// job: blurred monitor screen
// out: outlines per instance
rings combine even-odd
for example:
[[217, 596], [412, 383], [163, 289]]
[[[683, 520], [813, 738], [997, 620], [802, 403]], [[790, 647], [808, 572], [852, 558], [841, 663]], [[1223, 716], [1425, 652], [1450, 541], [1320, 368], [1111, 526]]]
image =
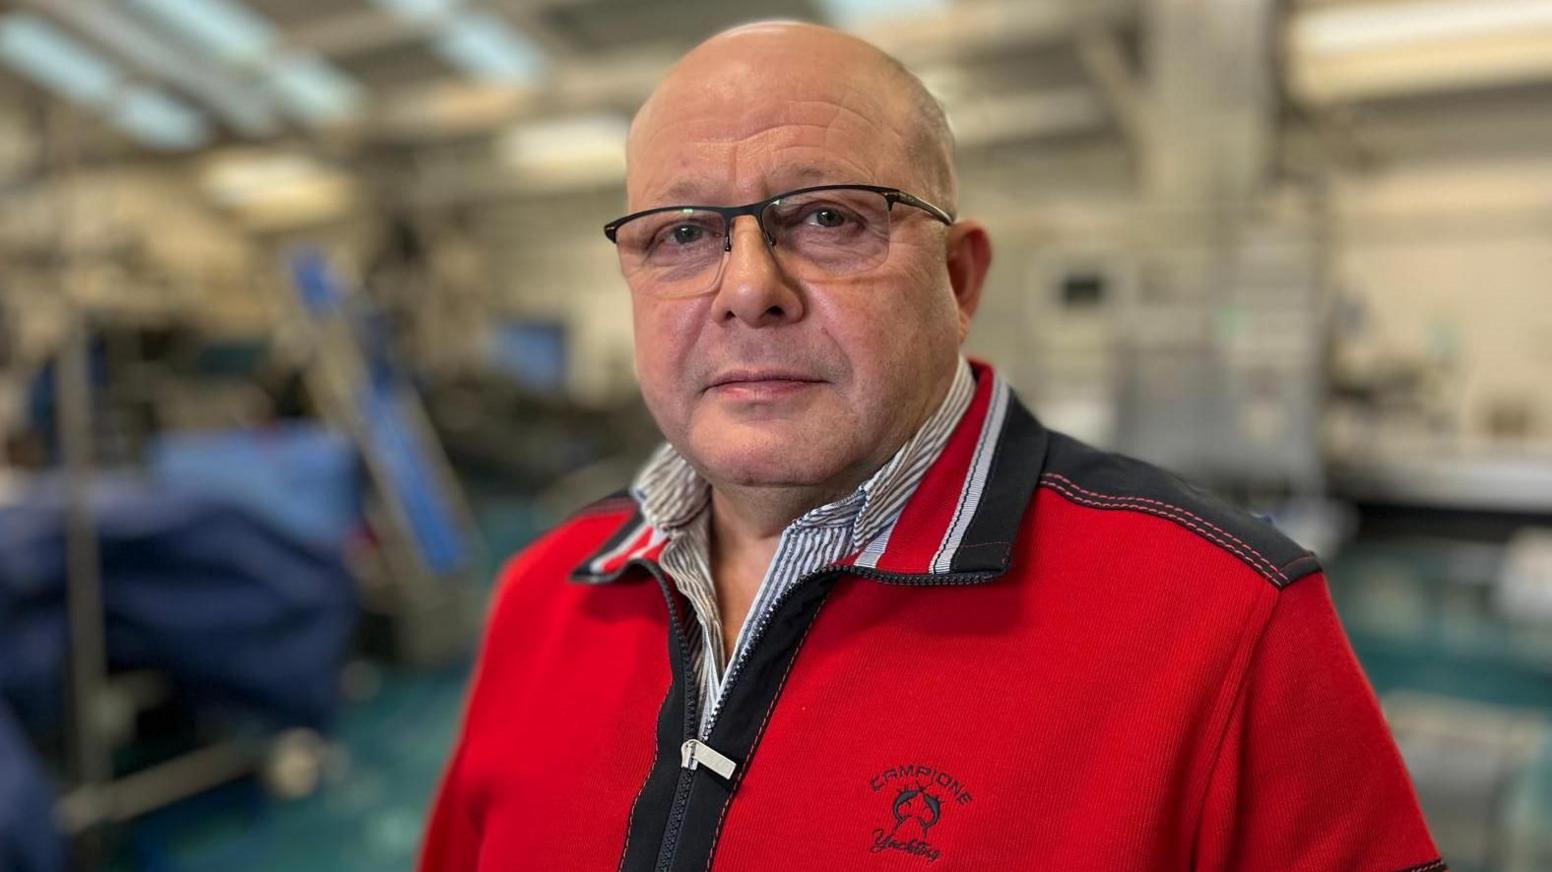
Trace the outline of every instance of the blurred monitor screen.
[[492, 354], [494, 367], [513, 378], [525, 387], [535, 391], [554, 393], [564, 390], [567, 374], [567, 346], [565, 325], [555, 321], [513, 320], [504, 323], [497, 328]]

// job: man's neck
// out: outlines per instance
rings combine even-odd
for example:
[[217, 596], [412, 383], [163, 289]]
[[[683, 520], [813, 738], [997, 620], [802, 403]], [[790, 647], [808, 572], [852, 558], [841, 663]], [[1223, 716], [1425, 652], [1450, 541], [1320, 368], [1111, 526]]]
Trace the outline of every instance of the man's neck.
[[722, 621], [724, 654], [730, 656], [743, 623], [778, 548], [782, 533], [793, 521], [811, 509], [843, 496], [848, 492], [831, 493], [805, 488], [720, 488], [713, 485], [711, 495], [709, 562]]
[[768, 540], [774, 542], [786, 527], [810, 510], [844, 496], [856, 487], [823, 489], [791, 487], [752, 487], [711, 485], [711, 513], [714, 532], [728, 542], [740, 545]]

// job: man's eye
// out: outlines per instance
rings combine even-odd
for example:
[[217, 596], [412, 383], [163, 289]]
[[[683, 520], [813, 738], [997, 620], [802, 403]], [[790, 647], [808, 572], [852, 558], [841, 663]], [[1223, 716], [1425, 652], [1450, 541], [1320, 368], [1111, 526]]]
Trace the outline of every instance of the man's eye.
[[806, 221], [820, 227], [831, 228], [840, 227], [848, 221], [847, 216], [837, 209], [831, 208], [817, 208], [806, 215]]
[[674, 227], [670, 230], [668, 236], [669, 240], [676, 244], [681, 245], [691, 244], [700, 240], [705, 232], [704, 228], [689, 224], [682, 224]]

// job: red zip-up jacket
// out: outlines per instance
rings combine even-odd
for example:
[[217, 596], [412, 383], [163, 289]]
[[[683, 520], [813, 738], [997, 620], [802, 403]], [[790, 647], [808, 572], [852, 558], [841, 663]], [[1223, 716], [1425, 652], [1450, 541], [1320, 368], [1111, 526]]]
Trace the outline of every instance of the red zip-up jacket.
[[420, 866], [426, 872], [465, 870], [1335, 870], [1342, 872], [1434, 872], [1443, 868], [1382, 715], [1341, 629], [1316, 559], [1265, 525], [1143, 463], [1095, 450], [1041, 427], [988, 368], [977, 364], [977, 396], [885, 540], [800, 582], [763, 618], [743, 658], [731, 665], [721, 711], [702, 737], [684, 627], [695, 616], [655, 558], [664, 543], [626, 496], [600, 502], [532, 545], [504, 569], [458, 745], [433, 811]]

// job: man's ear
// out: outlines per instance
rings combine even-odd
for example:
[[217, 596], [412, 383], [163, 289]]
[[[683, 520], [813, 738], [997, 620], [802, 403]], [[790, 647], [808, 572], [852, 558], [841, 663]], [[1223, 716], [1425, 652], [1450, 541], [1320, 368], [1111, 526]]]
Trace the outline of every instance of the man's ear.
[[949, 227], [947, 239], [947, 265], [951, 286], [960, 314], [960, 341], [963, 342], [968, 334], [971, 320], [979, 305], [986, 275], [992, 260], [992, 249], [989, 236], [984, 226], [975, 220], [962, 220]]

